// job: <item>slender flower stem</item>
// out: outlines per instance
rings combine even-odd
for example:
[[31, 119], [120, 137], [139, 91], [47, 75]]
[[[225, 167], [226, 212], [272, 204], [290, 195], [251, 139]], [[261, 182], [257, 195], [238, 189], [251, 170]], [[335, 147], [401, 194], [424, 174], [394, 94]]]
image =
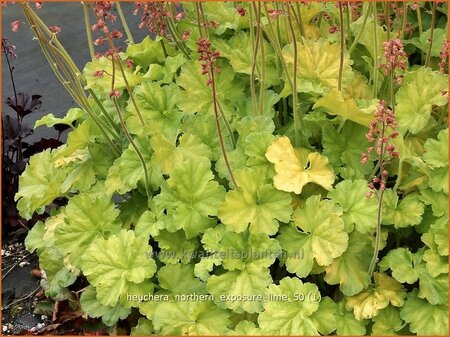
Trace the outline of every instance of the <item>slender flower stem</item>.
[[301, 12], [300, 6], [299, 2], [296, 2], [297, 13], [296, 17], [299, 25], [300, 32], [300, 36], [305, 36], [305, 31], [302, 17]]
[[[259, 37], [261, 40], [260, 45], [261, 53], [261, 64], [260, 85], [259, 107], [259, 113], [264, 115], [264, 111], [265, 107], [264, 108], [266, 89], [266, 62], [265, 57], [266, 59], [265, 51], [264, 40], [262, 36], [262, 27], [261, 22], [259, 19], [258, 24], [260, 28], [260, 37]], [[259, 2], [259, 17], [261, 13], [261, 2]]]
[[[367, 24], [368, 18], [371, 14], [372, 8], [369, 3], [364, 3], [364, 12], [363, 16], [364, 16], [362, 24], [359, 31], [357, 35], [353, 41], [349, 49], [349, 54], [351, 55], [356, 47], [363, 33], [364, 33], [366, 24]], [[376, 47], [377, 45], [376, 40], [373, 41], [375, 41], [374, 46]], [[376, 3], [374, 2], [373, 1], [372, 5], [375, 3], [376, 6]]]
[[339, 6], [340, 29], [340, 47], [341, 51], [340, 56], [339, 73], [338, 86], [338, 91], [341, 91], [342, 87], [343, 68], [344, 58], [345, 43], [344, 38], [344, 26], [343, 11], [341, 2], [338, 2]]
[[218, 136], [219, 142], [226, 167], [231, 181], [236, 188], [238, 188], [238, 185], [233, 174], [231, 166], [229, 162], [225, 147], [222, 133], [220, 125], [220, 115], [218, 109], [215, 80], [214, 71], [212, 70], [210, 74], [212, 81], [211, 85], [212, 89], [213, 101], [213, 108], [214, 108], [216, 128]]
[[423, 32], [422, 18], [421, 13], [420, 7], [419, 4], [416, 8], [417, 17], [418, 23], [419, 34], [421, 35]]
[[378, 201], [377, 222], [375, 241], [375, 244], [374, 251], [368, 272], [370, 277], [372, 277], [374, 271], [378, 260], [378, 254], [381, 241], [381, 230], [382, 210], [382, 206], [384, 194], [384, 190], [383, 190], [379, 192]]
[[402, 9], [403, 13], [402, 20], [401, 30], [399, 35], [399, 39], [403, 39], [406, 27], [407, 21], [407, 1], [403, 2], [403, 5]]
[[351, 19], [350, 18], [350, 4], [348, 1], [345, 10], [345, 18], [347, 34], [347, 44], [350, 45], [351, 41], [351, 30], [350, 23]]
[[84, 2], [81, 2], [83, 9], [85, 25], [86, 33], [88, 42], [88, 46], [91, 58], [91, 60], [95, 60], [95, 53], [92, 36], [89, 12], [89, 7], [88, 9], [89, 4], [83, 1]]
[[434, 0], [432, 9], [431, 26], [430, 39], [429, 37], [430, 42], [426, 60], [425, 65], [425, 67], [428, 67], [431, 57], [431, 52], [433, 44], [433, 38], [435, 25], [436, 13], [437, 2], [435, 1]]
[[378, 47], [377, 26], [377, 4], [374, 0], [374, 2], [372, 2], [373, 20], [373, 37], [374, 45], [373, 43], [374, 63], [373, 84], [373, 89], [372, 98], [375, 98], [377, 96], [378, 88], [378, 72], [379, 74], [378, 65]]
[[390, 24], [390, 3], [388, 0], [385, 4], [385, 13], [386, 31], [386, 40], [389, 41], [390, 39], [390, 29], [391, 31]]
[[[259, 47], [260, 37], [259, 39], [260, 35], [259, 33], [261, 28], [259, 24], [258, 24], [256, 36], [257, 36], [255, 41], [252, 32], [251, 35], [253, 38], [254, 43], [252, 43], [253, 52], [252, 57], [252, 63], [250, 79], [250, 87], [252, 103], [252, 112], [255, 117], [257, 114], [257, 105], [255, 85], [255, 73], [257, 61], [257, 56]], [[258, 13], [256, 9], [257, 8], [254, 8], [256, 17], [256, 20], [258, 20]], [[250, 20], [250, 24], [253, 28], [253, 15]], [[250, 5], [250, 8], [255, 7], [257, 6], [254, 6]], [[252, 14], [252, 12], [249, 13]]]
[[299, 107], [297, 89], [297, 76], [298, 54], [298, 47], [293, 24], [291, 18], [291, 13], [290, 6], [286, 4], [288, 22], [291, 32], [292, 37], [294, 54], [293, 65], [293, 93], [292, 91], [293, 98], [293, 106], [294, 128], [294, 132], [295, 144], [297, 147], [300, 146], [300, 136], [301, 120], [300, 122], [301, 117], [299, 111]]
[[134, 40], [133, 38], [130, 30], [125, 17], [124, 15], [119, 1], [118, 1], [116, 2], [115, 2], [117, 10], [118, 13], [122, 23], [122, 25], [124, 29], [127, 36], [128, 41], [132, 44], [134, 44]]

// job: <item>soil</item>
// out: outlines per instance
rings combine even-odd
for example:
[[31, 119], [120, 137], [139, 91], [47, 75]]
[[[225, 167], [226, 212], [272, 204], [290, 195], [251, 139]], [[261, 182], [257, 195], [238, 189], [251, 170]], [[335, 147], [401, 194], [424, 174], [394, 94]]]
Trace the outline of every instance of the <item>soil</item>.
[[40, 290], [40, 279], [34, 275], [38, 269], [38, 260], [36, 254], [30, 254], [25, 248], [23, 242], [23, 234], [20, 230], [15, 232], [13, 236], [5, 238], [3, 243], [1, 252], [2, 258], [2, 335], [20, 334], [42, 329], [46, 325], [47, 316], [33, 313], [37, 300], [36, 295]]

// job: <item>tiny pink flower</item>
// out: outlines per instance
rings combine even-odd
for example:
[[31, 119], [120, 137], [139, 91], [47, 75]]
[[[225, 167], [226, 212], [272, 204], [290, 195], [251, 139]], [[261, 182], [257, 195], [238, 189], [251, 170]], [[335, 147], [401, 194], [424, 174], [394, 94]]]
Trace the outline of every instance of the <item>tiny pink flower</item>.
[[246, 11], [243, 7], [239, 6], [235, 8], [237, 9], [236, 10], [240, 16], [244, 16], [246, 15]]
[[174, 17], [176, 21], [179, 21], [184, 18], [185, 14], [184, 12], [181, 12], [179, 13]]
[[51, 25], [53, 26], [48, 26], [49, 29], [52, 33], [57, 34], [61, 32], [61, 28], [59, 26]]
[[95, 77], [96, 77], [100, 78], [104, 76], [105, 71], [103, 70], [98, 70], [94, 72], [93, 75]]
[[189, 38], [191, 34], [191, 32], [187, 30], [186, 30], [182, 33], [181, 38], [182, 41], [187, 41]]
[[109, 97], [112, 98], [117, 98], [121, 96], [120, 92], [118, 91], [120, 90], [115, 89], [113, 90], [109, 93]]
[[12, 31], [14, 32], [18, 32], [21, 25], [21, 22], [17, 20], [12, 22], [11, 22], [10, 26]]
[[131, 59], [127, 59], [126, 61], [127, 67], [131, 69], [132, 67], [133, 69], [134, 63]]

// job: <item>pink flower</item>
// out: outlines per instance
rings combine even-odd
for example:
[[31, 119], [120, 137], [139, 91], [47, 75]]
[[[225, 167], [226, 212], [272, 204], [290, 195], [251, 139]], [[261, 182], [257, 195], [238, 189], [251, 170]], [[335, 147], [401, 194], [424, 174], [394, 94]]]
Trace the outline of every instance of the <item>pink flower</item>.
[[92, 42], [95, 46], [103, 45], [106, 40], [106, 38], [102, 37], [100, 37], [98, 38]]
[[379, 66], [385, 70], [385, 75], [388, 75], [391, 71], [395, 71], [397, 69], [406, 70], [406, 53], [404, 52], [403, 45], [400, 39], [393, 39], [383, 43], [384, 51], [384, 55], [386, 59], [386, 63]]
[[120, 92], [118, 91], [120, 90], [115, 89], [113, 90], [109, 93], [109, 97], [112, 98], [117, 98], [121, 96]]
[[37, 9], [41, 9], [43, 5], [42, 2], [43, 1], [35, 1], [35, 6]]
[[17, 20], [12, 22], [11, 22], [10, 26], [12, 31], [14, 32], [18, 32], [19, 29], [21, 25], [21, 22]]
[[381, 168], [380, 177], [375, 176], [369, 186], [370, 189], [374, 190], [378, 185], [380, 190], [384, 190], [386, 186], [386, 182], [388, 177], [388, 172], [385, 167], [392, 159], [398, 157], [399, 155], [395, 144], [391, 143], [391, 140], [397, 138], [400, 133], [396, 130], [397, 124], [396, 118], [393, 111], [386, 107], [385, 101], [380, 101], [374, 115], [374, 118], [369, 125], [369, 130], [366, 136], [369, 142], [374, 144], [367, 149], [367, 151], [361, 155], [361, 163], [366, 164], [370, 159], [377, 160]]
[[132, 67], [133, 69], [134, 63], [131, 59], [127, 59], [126, 61], [127, 67], [131, 69]]
[[181, 40], [183, 41], [187, 41], [189, 38], [191, 34], [191, 32], [187, 30], [186, 30], [182, 33]]
[[198, 47], [197, 51], [200, 55], [198, 60], [203, 61], [201, 64], [202, 71], [202, 75], [207, 75], [208, 73], [209, 77], [207, 81], [207, 85], [211, 85], [213, 82], [213, 77], [214, 73], [220, 73], [220, 67], [216, 66], [215, 64], [220, 55], [219, 51], [211, 51], [211, 44], [209, 40], [205, 38], [200, 38], [197, 43]]
[[61, 28], [58, 26], [52, 25], [54, 26], [48, 26], [49, 29], [52, 33], [57, 34], [61, 32]]
[[95, 77], [96, 77], [100, 78], [104, 76], [105, 71], [103, 70], [98, 70], [94, 72], [93, 75]]
[[181, 12], [179, 13], [174, 17], [176, 21], [179, 21], [184, 18], [185, 14], [184, 12]]
[[449, 49], [448, 40], [445, 40], [441, 51], [440, 54], [439, 70], [443, 75], [445, 72], [445, 68], [448, 62], [449, 53]]
[[238, 6], [237, 8], [236, 6], [236, 10], [240, 16], [245, 16], [246, 14], [246, 10], [242, 7]]
[[282, 10], [270, 9], [269, 8], [268, 12], [270, 19], [276, 19], [276, 18], [284, 13]]
[[7, 38], [6, 37], [2, 37], [2, 47], [5, 53], [8, 55], [13, 58], [17, 58], [17, 54], [15, 53], [16, 47], [16, 46], [9, 43]]
[[334, 25], [335, 26], [330, 26], [329, 31], [330, 34], [336, 33], [339, 29], [338, 27]]
[[116, 30], [114, 30], [111, 34], [111, 38], [116, 39], [121, 38], [123, 35], [120, 31]]

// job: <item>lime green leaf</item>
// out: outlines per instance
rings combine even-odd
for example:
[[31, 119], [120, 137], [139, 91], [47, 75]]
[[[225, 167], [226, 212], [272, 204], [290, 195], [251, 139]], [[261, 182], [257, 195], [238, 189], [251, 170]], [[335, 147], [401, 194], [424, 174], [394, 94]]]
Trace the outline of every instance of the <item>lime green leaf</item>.
[[228, 308], [238, 313], [247, 312], [251, 313], [260, 312], [263, 308], [263, 301], [267, 293], [267, 287], [273, 282], [268, 268], [256, 262], [245, 264], [244, 270], [232, 270], [220, 275], [213, 275], [208, 278], [207, 283], [207, 291], [214, 296], [217, 305], [222, 308]]
[[[279, 285], [274, 284], [270, 285], [268, 295], [274, 298], [286, 298], [286, 300], [275, 300], [264, 302], [264, 311], [258, 316], [258, 322], [262, 330], [266, 331], [272, 335], [312, 335], [327, 334], [336, 329], [336, 305], [329, 298], [325, 298], [320, 301], [320, 294], [316, 285], [309, 283], [304, 283], [300, 280], [295, 278], [286, 277], [280, 281]], [[329, 322], [323, 322], [324, 317]]]
[[223, 335], [227, 330], [230, 323], [228, 319], [229, 315], [228, 311], [223, 310], [219, 308], [213, 303], [208, 301], [203, 302], [189, 301], [177, 301], [175, 302], [162, 302], [158, 304], [152, 318], [152, 321], [156, 331], [162, 335]]
[[248, 226], [251, 233], [264, 233], [270, 235], [276, 234], [279, 225], [278, 221], [284, 222], [288, 222], [292, 213], [291, 198], [289, 194], [275, 189], [271, 184], [266, 184], [265, 177], [262, 172], [249, 169], [237, 171], [234, 174], [239, 188], [231, 191], [227, 193], [225, 200], [218, 212], [218, 216], [227, 227], [233, 231], [238, 232], [244, 232]]
[[213, 180], [214, 177], [209, 167], [209, 163], [201, 161], [188, 160], [181, 166], [172, 171], [171, 178], [167, 180], [167, 184], [161, 187], [161, 194], [154, 199], [156, 204], [167, 209], [169, 215], [173, 216], [174, 223], [177, 229], [183, 229], [188, 239], [196, 236], [212, 225], [213, 221], [208, 217], [217, 215], [218, 209], [223, 200], [225, 193], [225, 189]]
[[174, 294], [205, 294], [206, 290], [205, 285], [198, 279], [194, 275], [194, 266], [190, 264], [186, 265], [181, 264], [165, 265], [159, 270], [157, 275], [161, 288], [168, 290]]
[[[152, 137], [150, 142], [154, 151], [153, 162], [159, 166], [163, 174], [169, 174], [184, 161], [190, 159], [194, 161], [206, 161], [209, 165], [209, 158], [212, 156], [210, 148], [200, 141], [197, 136], [187, 133], [183, 134], [178, 140], [171, 141], [159, 133]], [[174, 144], [178, 142], [178, 146]]]
[[447, 301], [448, 284], [447, 283], [447, 275], [439, 273], [431, 275], [423, 259], [424, 252], [422, 251], [413, 254], [404, 248], [399, 248], [389, 252], [380, 264], [380, 270], [384, 271], [391, 268], [393, 277], [399, 281], [411, 284], [415, 283], [419, 278], [419, 295], [421, 298], [425, 298], [432, 304], [441, 304]]
[[349, 310], [353, 309], [356, 319], [361, 320], [375, 318], [379, 313], [379, 311], [385, 308], [390, 304], [396, 307], [400, 307], [403, 305], [406, 294], [405, 290], [401, 284], [394, 279], [381, 273], [374, 273], [375, 285], [368, 290], [360, 293], [357, 295], [347, 298], [346, 308]]
[[427, 172], [428, 178], [428, 184], [434, 191], [439, 192], [441, 191], [447, 194], [448, 194], [449, 177], [448, 174], [448, 167], [442, 167], [440, 168], [432, 169]]
[[167, 264], [175, 264], [179, 262], [184, 264], [188, 263], [195, 257], [194, 252], [198, 249], [199, 245], [198, 239], [194, 238], [190, 240], [186, 239], [185, 233], [181, 230], [171, 233], [165, 230], [161, 230], [155, 239], [158, 243], [158, 245], [161, 251], [158, 255], [159, 260]]
[[69, 270], [64, 264], [64, 255], [54, 247], [49, 247], [39, 254], [39, 266], [44, 271], [45, 275], [41, 281], [41, 284], [47, 296], [51, 298], [55, 298], [63, 293], [65, 288], [69, 286], [75, 282], [77, 278], [77, 275]]
[[446, 336], [448, 333], [448, 305], [432, 305], [425, 300], [419, 298], [416, 291], [408, 294], [408, 297], [404, 305], [401, 309], [400, 315], [403, 320], [410, 324], [410, 328], [413, 333], [417, 333], [419, 335], [427, 335], [432, 336], [441, 335]]
[[352, 296], [360, 292], [370, 284], [370, 278], [368, 271], [371, 258], [373, 254], [373, 249], [370, 240], [367, 235], [364, 235], [357, 232], [352, 232], [349, 237], [348, 248], [343, 254], [343, 255], [334, 260], [333, 263], [325, 268], [326, 274], [323, 279], [329, 284], [340, 284], [340, 290], [347, 296]]
[[[318, 100], [314, 105], [314, 109], [320, 109], [328, 113], [328, 114], [341, 116], [344, 120], [350, 120], [354, 122], [367, 127], [373, 118], [373, 114], [369, 112], [363, 110], [358, 107], [354, 99], [352, 98], [344, 100], [341, 93], [336, 90], [326, 94]], [[375, 100], [373, 105], [377, 105], [377, 100]]]
[[50, 152], [50, 150], [46, 150], [31, 157], [29, 163], [19, 179], [19, 189], [15, 196], [15, 200], [18, 201], [17, 205], [20, 215], [26, 219], [30, 219], [35, 211], [39, 213], [43, 213], [43, 207], [51, 203], [56, 198], [62, 195], [59, 188], [66, 178], [67, 173], [65, 169], [59, 169], [54, 167], [55, 152]]
[[366, 334], [366, 327], [367, 321], [360, 321], [355, 318], [352, 312], [345, 309], [345, 302], [341, 301], [338, 305], [337, 318], [336, 317], [337, 326], [336, 333], [340, 336], [362, 336]]
[[[433, 42], [431, 48], [431, 56], [435, 57], [439, 57], [444, 43], [447, 39], [447, 30], [442, 28], [435, 27], [433, 30], [433, 37], [432, 35]], [[428, 29], [421, 34], [419, 38], [420, 44], [417, 46], [425, 52], [428, 53], [430, 46], [431, 33], [432, 29]]]
[[442, 217], [438, 219], [431, 225], [429, 231], [422, 236], [422, 240], [429, 248], [436, 249], [439, 254], [443, 256], [448, 256], [449, 251], [448, 246], [448, 217]]
[[429, 139], [425, 142], [424, 147], [425, 152], [423, 156], [424, 161], [433, 167], [438, 168], [448, 166], [448, 146], [449, 142], [448, 135], [448, 129], [440, 131], [438, 135], [437, 140], [433, 139]]
[[393, 224], [395, 228], [403, 228], [409, 226], [414, 226], [420, 224], [426, 206], [419, 200], [419, 195], [416, 193], [409, 194], [399, 201], [397, 194], [392, 190], [386, 190], [385, 195], [383, 211], [383, 224]]
[[432, 106], [443, 106], [447, 104], [448, 99], [447, 95], [443, 95], [442, 91], [448, 91], [448, 76], [432, 70], [426, 67], [422, 67], [414, 71], [409, 72], [404, 76], [403, 83], [396, 95], [396, 105], [395, 109], [398, 122], [398, 129], [403, 133], [409, 130], [414, 135], [426, 127], [430, 119]]
[[[139, 65], [144, 68], [148, 67], [151, 63], [164, 63], [165, 57], [161, 44], [161, 37], [156, 37], [155, 39], [151, 39], [150, 36], [146, 36], [140, 43], [130, 44], [128, 46], [125, 55], [132, 59], [134, 63]], [[174, 51], [170, 44], [165, 43], [166, 51], [169, 55], [173, 55]]]
[[[213, 46], [220, 51], [220, 55], [228, 59], [235, 72], [251, 75], [252, 71], [253, 49], [250, 34], [249, 32], [240, 31], [234, 34], [228, 41], [221, 39], [213, 40]], [[275, 59], [275, 54], [271, 45], [263, 38], [260, 43], [264, 43], [265, 59], [264, 61], [266, 69], [264, 86], [268, 87], [279, 84], [279, 77], [276, 70]]]
[[421, 261], [421, 256], [416, 254], [411, 253], [408, 249], [404, 248], [396, 248], [398, 249], [391, 250], [382, 260], [379, 265], [381, 271], [385, 271], [388, 269], [392, 269], [392, 276], [400, 282], [405, 283], [412, 284], [416, 282], [419, 278], [419, 274], [415, 267], [419, 265]]
[[432, 207], [433, 215], [440, 217], [446, 214], [448, 215], [448, 195], [442, 192], [438, 192], [434, 191], [430, 188], [425, 188], [427, 189], [422, 189], [420, 194], [419, 199], [427, 205], [431, 205]]
[[[220, 241], [214, 242], [213, 247], [205, 247], [212, 253], [212, 257], [219, 257], [222, 261], [223, 267], [229, 270], [239, 269], [243, 269], [246, 264], [252, 263], [264, 266], [269, 267], [281, 253], [281, 249], [278, 243], [275, 239], [271, 238], [264, 234], [249, 234], [248, 232], [240, 233], [234, 233], [224, 229], [222, 234], [215, 238]], [[211, 232], [207, 234], [211, 237]]]
[[403, 326], [402, 321], [400, 318], [400, 310], [392, 306], [388, 306], [388, 307], [380, 311], [380, 313], [372, 320], [375, 322], [372, 328], [372, 336], [389, 336], [396, 335], [396, 332], [400, 330]]
[[[105, 197], [92, 197], [88, 194], [82, 194], [72, 198], [69, 202], [65, 210], [65, 222], [55, 228], [55, 242], [57, 246], [69, 259], [74, 266], [79, 267], [81, 257], [85, 251], [94, 240], [98, 238], [106, 238], [120, 231], [121, 225], [117, 220], [119, 212], [115, 208], [113, 203]], [[95, 208], [95, 212], [91, 211]]]
[[[109, 169], [107, 178], [105, 182], [106, 191], [107, 195], [111, 195], [115, 193], [124, 194], [137, 187], [139, 183], [145, 183], [144, 174], [144, 170], [136, 152], [132, 145], [129, 145], [128, 148], [123, 151], [121, 157], [119, 157]], [[151, 164], [152, 151], [147, 137], [143, 137], [141, 138], [135, 138], [134, 141], [140, 152], [146, 164], [150, 183], [150, 188], [157, 189], [163, 180], [160, 170]]]
[[154, 335], [154, 330], [153, 325], [151, 321], [145, 318], [139, 318], [138, 323], [136, 326], [131, 329], [131, 331], [130, 335], [133, 336], [147, 336]]
[[331, 190], [335, 177], [329, 164], [328, 158], [316, 152], [311, 153], [304, 149], [294, 149], [288, 137], [284, 136], [275, 140], [267, 150], [266, 157], [269, 161], [275, 164], [275, 168], [276, 174], [274, 178], [274, 184], [277, 189], [298, 194], [302, 192], [303, 187], [309, 182], [317, 184], [328, 190]]
[[261, 336], [265, 334], [266, 333], [259, 328], [258, 328], [255, 323], [247, 320], [241, 320], [236, 326], [233, 331], [231, 331], [226, 335], [233, 336]]
[[90, 245], [83, 255], [81, 264], [83, 273], [92, 285], [96, 288], [97, 294], [97, 299], [104, 305], [115, 306], [118, 302], [123, 303], [126, 299], [126, 297], [132, 284], [139, 284], [153, 275], [156, 270], [156, 265], [153, 259], [148, 256], [152, 249], [148, 244], [146, 239], [142, 237], [136, 237], [132, 231], [123, 230], [117, 234], [111, 236], [107, 239], [99, 238]]
[[101, 317], [103, 323], [109, 326], [115, 325], [119, 319], [123, 319], [127, 318], [131, 311], [131, 308], [125, 308], [119, 305], [111, 306], [106, 306], [99, 302], [96, 297], [96, 292], [94, 287], [88, 286], [81, 295], [80, 300], [81, 309], [89, 316], [94, 318]]
[[229, 2], [225, 2], [211, 3], [206, 2], [203, 6], [206, 17], [209, 22], [211, 20], [217, 22], [217, 28], [213, 28], [214, 33], [219, 35], [224, 33], [228, 29], [237, 30], [248, 27], [248, 19], [245, 17], [241, 17], [237, 11], [233, 3]]
[[[177, 97], [177, 103], [179, 108], [186, 114], [193, 114], [197, 112], [215, 115], [214, 111], [211, 87], [206, 84], [207, 80], [206, 76], [201, 74], [201, 65], [199, 61], [188, 61], [182, 67], [180, 75], [177, 79], [177, 84], [184, 89]], [[243, 83], [234, 79], [234, 72], [228, 64], [221, 63], [221, 73], [216, 75], [216, 94], [219, 102], [227, 117], [231, 115], [234, 102], [238, 101], [242, 98], [243, 90]]]
[[[338, 89], [338, 84], [340, 61], [340, 48], [338, 43], [331, 44], [324, 40], [313, 41], [309, 40], [305, 40], [302, 44], [298, 43], [297, 48], [299, 57], [297, 64], [297, 92], [310, 92], [311, 88], [316, 93], [321, 94], [330, 89]], [[294, 54], [294, 48], [292, 44], [287, 44], [282, 51], [283, 58], [287, 66], [291, 79], [293, 76]], [[348, 53], [344, 54], [343, 73], [343, 81], [344, 85], [353, 81], [353, 74], [350, 66], [351, 62]], [[287, 95], [291, 93], [290, 87], [283, 90], [283, 94]]]
[[43, 241], [43, 237], [46, 231], [45, 226], [45, 225], [42, 221], [38, 221], [31, 229], [28, 233], [25, 239], [25, 246], [27, 250], [32, 254], [35, 250], [39, 251], [44, 248], [45, 248], [45, 242]]
[[335, 206], [330, 200], [320, 200], [320, 196], [312, 196], [306, 200], [304, 207], [300, 207], [296, 209], [293, 215], [296, 227], [302, 230], [302, 232], [291, 226], [284, 227], [280, 230], [281, 235], [277, 237], [283, 250], [287, 251], [286, 267], [289, 272], [295, 273], [300, 277], [306, 277], [312, 269], [314, 260], [321, 266], [327, 266], [331, 264], [334, 259], [342, 255], [347, 248], [348, 242], [348, 236], [344, 229], [344, 223], [341, 217], [342, 211]]
[[340, 206], [343, 210], [343, 218], [347, 231], [350, 232], [355, 228], [358, 232], [364, 234], [370, 233], [377, 225], [377, 201], [372, 198], [368, 199], [364, 196], [368, 190], [367, 181], [363, 180], [345, 180], [336, 185], [335, 189], [329, 192], [328, 196], [332, 201]]
[[58, 118], [56, 117], [51, 113], [44, 116], [37, 121], [35, 123], [34, 128], [44, 125], [48, 127], [52, 127], [57, 124], [62, 124], [67, 125], [73, 127], [73, 123], [79, 119], [80, 119], [85, 116], [85, 114], [83, 110], [78, 108], [73, 108], [68, 110], [67, 114], [62, 118]]
[[[111, 90], [112, 77], [113, 71], [112, 60], [102, 56], [102, 57], [86, 64], [83, 70], [83, 74], [86, 79], [86, 83], [85, 89], [92, 89], [100, 98], [104, 98], [108, 97]], [[121, 61], [121, 65], [125, 74], [126, 79], [128, 86], [132, 89], [141, 82], [143, 78], [128, 67], [124, 61]], [[116, 64], [114, 85], [115, 89], [122, 90], [126, 88], [126, 84], [121, 70], [118, 69]], [[104, 71], [103, 76], [95, 76], [96, 71]]]
[[127, 125], [131, 133], [139, 135], [152, 135], [156, 133], [161, 133], [170, 139], [175, 139], [179, 132], [179, 125], [182, 114], [178, 109], [176, 105], [177, 98], [180, 93], [179, 87], [173, 83], [168, 85], [163, 86], [157, 83], [149, 81], [145, 81], [135, 88], [134, 93], [134, 97], [138, 110], [142, 117], [143, 123], [140, 119], [138, 113], [134, 104], [130, 101], [127, 106], [129, 114], [126, 120]]
[[152, 211], [146, 210], [139, 218], [136, 223], [134, 229], [136, 236], [143, 236], [148, 238], [150, 236], [157, 236], [163, 227], [163, 223], [157, 220], [155, 215]]

